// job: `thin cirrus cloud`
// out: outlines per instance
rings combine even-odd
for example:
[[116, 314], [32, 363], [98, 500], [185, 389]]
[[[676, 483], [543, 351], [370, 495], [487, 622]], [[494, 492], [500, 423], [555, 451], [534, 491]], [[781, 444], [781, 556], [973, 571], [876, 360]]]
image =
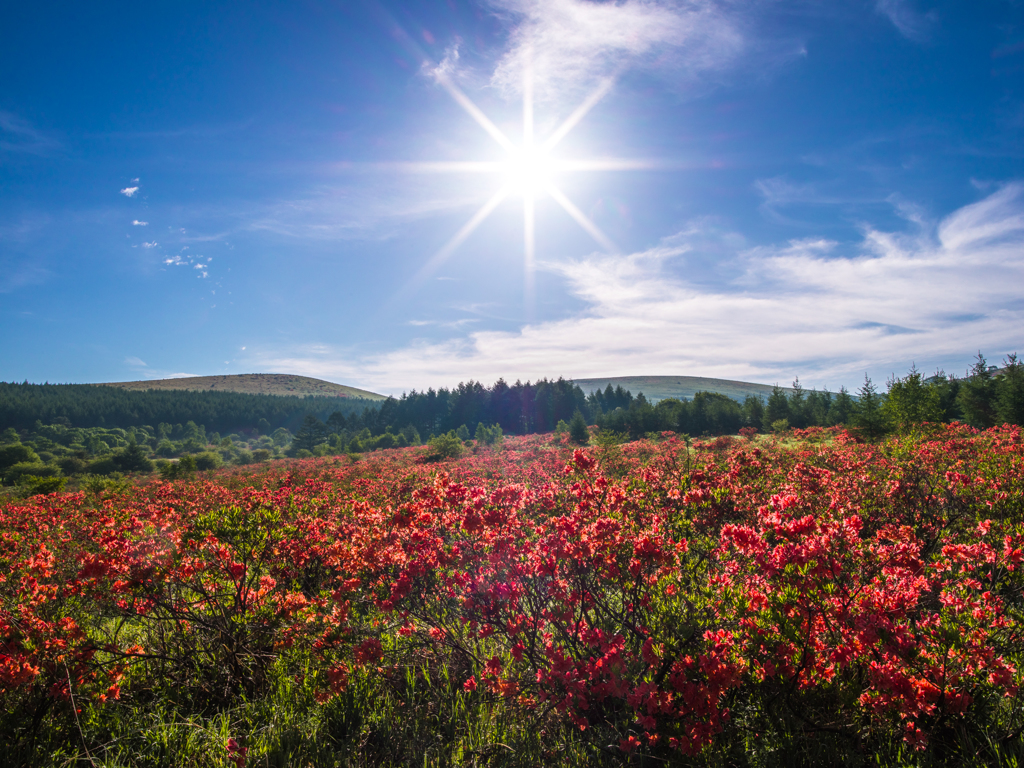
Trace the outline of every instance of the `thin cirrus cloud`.
[[935, 12], [921, 13], [912, 6], [912, 0], [878, 0], [876, 7], [877, 11], [887, 17], [903, 36], [915, 42], [926, 42], [929, 38], [936, 21]]
[[598, 256], [547, 266], [587, 308], [573, 317], [525, 326], [516, 332], [480, 331], [438, 342], [418, 342], [384, 354], [357, 358], [322, 345], [279, 355], [267, 349], [252, 358], [266, 369], [332, 378], [390, 394], [472, 378], [483, 381], [561, 375], [579, 377], [700, 372], [706, 376], [786, 383], [795, 375], [817, 386], [855, 386], [865, 371], [889, 375], [877, 366], [937, 365], [958, 359], [964, 349], [985, 349], [991, 356], [1014, 352], [1024, 338], [1024, 306], [1017, 288], [1024, 283], [1024, 184], [1012, 182], [980, 201], [961, 208], [916, 236], [867, 229], [853, 256], [836, 256], [836, 243], [818, 238], [736, 252], [734, 257], [739, 279], [711, 289], [686, 282], [679, 264], [695, 253], [692, 243], [704, 234], [694, 230], [669, 239], [646, 251], [619, 258]]
[[62, 145], [56, 139], [37, 129], [27, 121], [10, 112], [0, 110], [0, 152], [47, 156], [60, 149]]
[[744, 48], [744, 36], [737, 18], [728, 12], [726, 4], [709, 2], [684, 5], [636, 0], [614, 3], [595, 3], [584, 0], [492, 0], [492, 6], [515, 19], [509, 47], [498, 63], [492, 78], [492, 84], [509, 93], [517, 93], [522, 85], [524, 68], [532, 68], [535, 95], [542, 100], [556, 100], [605, 78], [614, 77], [625, 69], [637, 67], [671, 70], [676, 80], [682, 75], [689, 79], [730, 64]]

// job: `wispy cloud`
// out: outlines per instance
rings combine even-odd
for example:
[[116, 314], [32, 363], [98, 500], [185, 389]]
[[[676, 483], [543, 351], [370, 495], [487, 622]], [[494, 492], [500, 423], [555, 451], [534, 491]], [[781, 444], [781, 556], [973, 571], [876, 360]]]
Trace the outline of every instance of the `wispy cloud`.
[[133, 226], [148, 226], [148, 222], [144, 221], [137, 220], [133, 220], [132, 222]]
[[934, 11], [922, 13], [913, 8], [913, 0], [877, 0], [876, 7], [877, 11], [886, 16], [903, 36], [915, 42], [924, 42], [928, 40], [937, 21]]
[[244, 229], [268, 232], [291, 238], [318, 240], [352, 240], [388, 238], [396, 225], [480, 205], [479, 195], [469, 192], [457, 193], [448, 185], [442, 188], [426, 189], [406, 179], [379, 181], [377, 185], [366, 183], [351, 186], [324, 188], [305, 197], [282, 200], [267, 205], [253, 214], [245, 213]]
[[619, 258], [600, 256], [545, 266], [564, 279], [570, 293], [585, 303], [586, 311], [562, 320], [527, 325], [515, 332], [479, 331], [438, 343], [420, 342], [379, 355], [358, 358], [328, 346], [299, 348], [280, 355], [266, 349], [252, 360], [265, 369], [325, 377], [388, 392], [454, 383], [460, 380], [570, 375], [575, 377], [649, 374], [705, 375], [761, 381], [790, 381], [794, 375], [817, 385], [856, 384], [865, 370], [883, 376], [914, 361], [923, 366], [965, 359], [980, 348], [995, 356], [1021, 348], [1024, 306], [1018, 287], [1024, 283], [1024, 185], [1013, 183], [912, 235], [867, 229], [853, 256], [837, 256], [835, 242], [813, 239], [737, 252], [735, 258], [741, 278], [713, 290], [686, 281], [686, 260], [698, 255], [690, 245], [702, 235], [699, 229], [674, 237], [647, 251]]
[[155, 240], [151, 242], [144, 242], [141, 244], [143, 248], [150, 249], [157, 247], [159, 244]]
[[9, 112], [0, 110], [0, 152], [29, 154], [39, 156], [45, 156], [53, 153], [61, 148], [61, 144], [54, 138], [33, 127], [30, 123]]
[[130, 186], [120, 190], [120, 193], [130, 198], [135, 196], [139, 190], [139, 186]]
[[524, 68], [532, 67], [535, 92], [540, 99], [554, 100], [591, 87], [600, 80], [617, 75], [627, 68], [643, 67], [670, 71], [674, 78], [690, 79], [729, 64], [744, 48], [744, 37], [737, 19], [728, 12], [727, 5], [711, 2], [681, 4], [648, 0], [628, 0], [612, 3], [600, 3], [587, 0], [493, 0], [492, 5], [513, 19], [514, 27], [509, 48], [498, 64], [493, 76], [493, 84], [510, 93], [518, 92], [522, 84]]
[[128, 365], [134, 367], [147, 367], [146, 363], [138, 357], [134, 356], [130, 356], [125, 358], [124, 362]]

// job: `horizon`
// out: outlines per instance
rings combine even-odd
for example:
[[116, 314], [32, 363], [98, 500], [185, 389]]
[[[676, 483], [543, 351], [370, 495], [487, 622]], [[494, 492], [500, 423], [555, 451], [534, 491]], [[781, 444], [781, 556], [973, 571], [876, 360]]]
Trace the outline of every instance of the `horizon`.
[[979, 7], [920, 0], [866, 0], [828, 9], [794, 1], [751, 4], [565, 0], [453, 0], [435, 3], [214, 7], [201, 4], [73, 7], [45, 3], [13, 9], [1, 34], [0, 135], [0, 379], [104, 383], [275, 370], [387, 394], [475, 381], [640, 377], [636, 370], [686, 370], [668, 375], [787, 385], [797, 376], [807, 389], [856, 391], [867, 375], [878, 385], [911, 369], [962, 374], [982, 352], [992, 365], [1024, 349], [1024, 194], [1024, 5], [998, 2]]

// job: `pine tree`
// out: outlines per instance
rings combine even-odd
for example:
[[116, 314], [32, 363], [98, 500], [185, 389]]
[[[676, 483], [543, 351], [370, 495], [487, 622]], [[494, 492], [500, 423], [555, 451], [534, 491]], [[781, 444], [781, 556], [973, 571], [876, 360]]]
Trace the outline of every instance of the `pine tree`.
[[569, 424], [570, 439], [574, 442], [580, 445], [586, 445], [589, 441], [590, 437], [588, 427], [585, 419], [580, 411], [576, 410]]
[[887, 430], [886, 416], [883, 410], [882, 398], [877, 392], [870, 378], [865, 374], [865, 381], [858, 393], [858, 401], [853, 421], [854, 425], [860, 429], [865, 436], [875, 439], [883, 435]]
[[1007, 357], [1003, 374], [997, 379], [996, 386], [997, 391], [996, 404], [997, 419], [1002, 423], [1024, 425], [1024, 365], [1018, 359], [1016, 354], [1012, 354]]
[[297, 432], [292, 443], [291, 450], [294, 452], [301, 450], [313, 451], [316, 446], [327, 441], [327, 428], [317, 417], [312, 414], [307, 414], [302, 425]]
[[965, 419], [970, 425], [979, 429], [986, 429], [994, 424], [996, 420], [995, 404], [996, 384], [983, 355], [979, 352], [977, 360], [972, 367], [969, 377], [963, 381], [959, 391], [958, 401]]

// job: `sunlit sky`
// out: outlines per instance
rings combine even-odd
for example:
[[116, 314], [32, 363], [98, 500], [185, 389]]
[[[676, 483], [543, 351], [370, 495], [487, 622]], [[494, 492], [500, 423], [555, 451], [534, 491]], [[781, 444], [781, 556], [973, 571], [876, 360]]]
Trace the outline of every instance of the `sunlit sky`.
[[836, 389], [918, 368], [963, 373], [980, 349], [993, 363], [1024, 348], [1024, 7], [1020, 0], [795, 2], [546, 1], [49, 3], [5, 5], [0, 37], [0, 381], [93, 382], [252, 372], [299, 373], [387, 393], [479, 380], [644, 375], [696, 375]]

